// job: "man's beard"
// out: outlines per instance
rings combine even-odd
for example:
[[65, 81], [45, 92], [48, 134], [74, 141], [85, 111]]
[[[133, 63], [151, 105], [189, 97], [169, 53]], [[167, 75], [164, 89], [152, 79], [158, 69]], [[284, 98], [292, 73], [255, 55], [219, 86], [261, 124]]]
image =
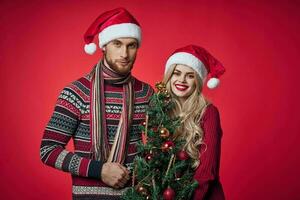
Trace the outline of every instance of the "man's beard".
[[127, 67], [130, 69], [126, 74], [124, 73], [117, 72], [116, 69], [120, 68], [119, 67], [116, 62], [115, 64], [111, 59], [108, 59], [106, 53], [104, 53], [104, 56], [107, 64], [108, 64], [107, 68], [108, 67], [117, 73], [121, 75], [127, 75], [129, 72], [130, 74], [130, 72], [135, 61], [135, 58], [129, 62]]

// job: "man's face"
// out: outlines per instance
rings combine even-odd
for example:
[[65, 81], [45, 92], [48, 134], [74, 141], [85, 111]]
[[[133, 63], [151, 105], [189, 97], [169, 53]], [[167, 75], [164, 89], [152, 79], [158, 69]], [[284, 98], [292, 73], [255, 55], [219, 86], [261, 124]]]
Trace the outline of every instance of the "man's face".
[[130, 72], [132, 68], [135, 61], [138, 47], [138, 43], [136, 39], [132, 38], [119, 38], [109, 42], [104, 48], [103, 47], [105, 60], [103, 61], [112, 69], [116, 72], [121, 75], [125, 75]]

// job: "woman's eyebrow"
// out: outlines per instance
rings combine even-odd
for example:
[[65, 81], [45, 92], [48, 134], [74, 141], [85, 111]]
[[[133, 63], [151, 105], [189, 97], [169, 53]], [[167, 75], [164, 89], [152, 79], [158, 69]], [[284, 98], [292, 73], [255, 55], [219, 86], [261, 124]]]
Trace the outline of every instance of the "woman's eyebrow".
[[185, 74], [194, 74], [194, 72], [188, 72]]

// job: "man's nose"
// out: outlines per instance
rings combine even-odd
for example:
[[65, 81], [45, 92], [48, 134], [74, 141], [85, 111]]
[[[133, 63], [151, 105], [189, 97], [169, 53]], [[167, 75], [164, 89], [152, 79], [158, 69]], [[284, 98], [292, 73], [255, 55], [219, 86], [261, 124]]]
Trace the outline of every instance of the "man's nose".
[[127, 58], [128, 56], [128, 50], [126, 46], [125, 46], [121, 48], [121, 57], [123, 58]]

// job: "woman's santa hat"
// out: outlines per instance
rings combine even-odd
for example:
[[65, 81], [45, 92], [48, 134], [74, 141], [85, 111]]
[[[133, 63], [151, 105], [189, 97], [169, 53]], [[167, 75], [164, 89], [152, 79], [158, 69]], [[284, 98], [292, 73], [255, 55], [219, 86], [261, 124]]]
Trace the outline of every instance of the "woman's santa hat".
[[186, 65], [190, 67], [195, 70], [202, 80], [203, 81], [205, 80], [208, 75], [209, 79], [207, 83], [207, 87], [211, 89], [212, 89], [216, 88], [219, 84], [220, 82], [219, 78], [225, 71], [225, 69], [223, 65], [208, 52], [208, 51], [201, 47], [193, 45], [188, 45], [188, 46], [181, 48], [177, 49], [169, 58], [167, 61], [165, 68], [165, 74], [171, 66], [172, 65], [177, 64], [181, 64]]
[[101, 48], [109, 42], [118, 38], [127, 37], [133, 38], [137, 39], [139, 44], [141, 43], [141, 29], [139, 24], [135, 18], [124, 8], [116, 8], [116, 9], [108, 11], [100, 15], [91, 25], [86, 32], [84, 36], [85, 43], [84, 49], [86, 53], [91, 55], [94, 54], [97, 48], [95, 43], [93, 43], [94, 38], [98, 33], [99, 43], [99, 47]]

